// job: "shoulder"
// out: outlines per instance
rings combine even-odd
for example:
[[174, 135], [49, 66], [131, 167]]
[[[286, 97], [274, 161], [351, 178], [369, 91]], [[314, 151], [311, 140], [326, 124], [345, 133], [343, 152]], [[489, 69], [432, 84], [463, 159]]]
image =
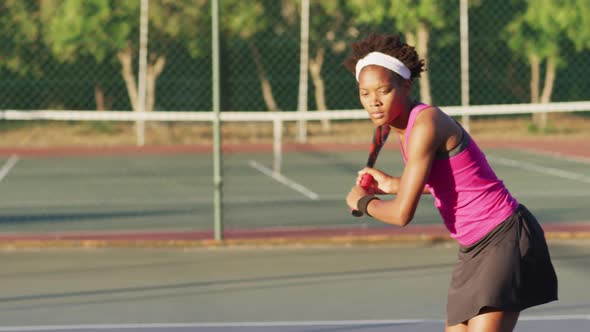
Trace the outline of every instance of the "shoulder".
[[424, 133], [424, 131], [431, 131], [435, 134], [441, 127], [449, 118], [449, 117], [436, 106], [429, 106], [422, 109], [416, 116], [414, 121], [412, 130], [412, 134], [417, 131]]
[[445, 113], [436, 106], [427, 105], [427, 107], [422, 108], [416, 116], [415, 120], [415, 124], [422, 124], [430, 122], [439, 121], [449, 117]]
[[417, 114], [410, 134], [410, 142], [416, 145], [425, 145], [430, 146], [434, 151], [441, 143], [445, 137], [444, 124], [450, 118], [436, 106], [430, 106], [423, 109]]

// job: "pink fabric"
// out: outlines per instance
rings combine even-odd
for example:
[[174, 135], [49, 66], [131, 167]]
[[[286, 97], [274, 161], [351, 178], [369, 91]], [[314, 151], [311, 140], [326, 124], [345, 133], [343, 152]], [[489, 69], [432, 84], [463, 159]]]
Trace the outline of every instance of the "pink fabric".
[[[466, 148], [458, 154], [450, 158], [434, 160], [426, 185], [429, 190], [434, 197], [434, 203], [440, 213], [449, 232], [461, 245], [466, 246], [475, 243], [512, 214], [518, 206], [518, 201], [512, 197], [507, 189], [491, 168], [484, 155], [475, 142], [469, 137], [469, 142]], [[406, 153], [412, 128], [419, 113], [431, 105], [420, 104], [411, 111], [405, 135], [405, 145], [402, 149], [403, 159], [407, 162]]]

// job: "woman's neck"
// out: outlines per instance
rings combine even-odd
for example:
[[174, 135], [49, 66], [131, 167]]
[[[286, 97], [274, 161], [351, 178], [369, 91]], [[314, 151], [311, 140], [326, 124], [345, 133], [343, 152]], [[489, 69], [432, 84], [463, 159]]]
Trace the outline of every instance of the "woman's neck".
[[406, 131], [410, 113], [414, 107], [419, 103], [412, 99], [408, 98], [404, 104], [400, 113], [390, 124], [391, 129], [397, 132], [398, 134], [403, 135]]

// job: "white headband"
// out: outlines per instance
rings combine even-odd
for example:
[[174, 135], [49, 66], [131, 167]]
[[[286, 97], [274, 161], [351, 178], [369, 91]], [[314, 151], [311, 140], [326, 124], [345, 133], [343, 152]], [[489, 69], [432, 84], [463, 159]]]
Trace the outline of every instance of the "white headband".
[[394, 57], [383, 53], [377, 52], [373, 52], [358, 61], [356, 65], [356, 78], [358, 82], [359, 76], [362, 69], [367, 66], [372, 65], [377, 65], [388, 69], [398, 74], [407, 80], [411, 78], [411, 72], [401, 61]]

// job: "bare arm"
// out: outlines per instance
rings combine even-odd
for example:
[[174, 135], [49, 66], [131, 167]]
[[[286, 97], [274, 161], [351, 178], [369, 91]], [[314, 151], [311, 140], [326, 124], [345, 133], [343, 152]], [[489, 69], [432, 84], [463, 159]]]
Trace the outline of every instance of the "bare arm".
[[[356, 184], [360, 185], [362, 179], [365, 174], [370, 174], [374, 180], [373, 184], [369, 191], [369, 194], [386, 195], [396, 195], [398, 194], [401, 182], [401, 177], [392, 176], [378, 169], [367, 167], [359, 171], [357, 175]], [[425, 185], [421, 194], [432, 194]]]
[[[387, 178], [378, 174], [374, 175], [375, 181], [379, 183], [379, 191], [385, 191], [385, 193], [396, 193], [396, 197], [391, 200], [374, 200], [370, 202], [367, 210], [372, 217], [386, 223], [401, 226], [407, 225], [413, 218], [421, 195], [426, 191], [425, 186], [437, 148], [443, 140], [437, 125], [440, 120], [436, 110], [424, 110], [417, 119], [411, 134], [408, 150], [409, 158], [401, 177], [397, 178], [391, 177]], [[351, 191], [347, 200], [350, 205], [364, 195], [369, 194], [357, 185]], [[374, 172], [369, 169], [369, 173]]]
[[420, 197], [424, 190], [436, 149], [436, 141], [434, 123], [427, 121], [423, 123], [416, 123], [412, 131], [408, 148], [408, 160], [405, 168], [399, 180], [399, 186], [396, 197], [392, 200], [382, 201], [375, 200], [370, 203], [368, 210], [370, 215], [379, 220], [388, 223], [401, 226], [405, 226], [412, 220], [419, 202]]

